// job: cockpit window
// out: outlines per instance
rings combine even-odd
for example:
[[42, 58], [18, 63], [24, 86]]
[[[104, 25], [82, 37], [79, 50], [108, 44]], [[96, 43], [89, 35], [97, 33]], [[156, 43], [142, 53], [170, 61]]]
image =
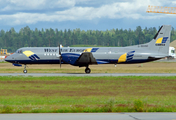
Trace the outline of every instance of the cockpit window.
[[17, 50], [16, 53], [21, 54], [22, 54], [23, 51], [21, 50]]

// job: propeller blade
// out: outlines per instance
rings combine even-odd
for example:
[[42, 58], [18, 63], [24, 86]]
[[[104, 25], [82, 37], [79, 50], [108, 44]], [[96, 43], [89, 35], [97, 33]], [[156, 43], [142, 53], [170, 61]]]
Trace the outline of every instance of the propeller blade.
[[61, 67], [61, 62], [62, 56], [61, 55], [60, 44], [59, 45], [59, 52], [60, 58], [59, 56], [60, 62], [60, 69]]
[[59, 45], [59, 55], [61, 55], [60, 44]]
[[61, 67], [61, 55], [60, 57], [60, 69]]

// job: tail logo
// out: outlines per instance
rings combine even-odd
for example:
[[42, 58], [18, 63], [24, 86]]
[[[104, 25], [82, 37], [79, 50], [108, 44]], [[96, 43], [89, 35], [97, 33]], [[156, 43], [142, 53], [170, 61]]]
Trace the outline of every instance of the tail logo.
[[165, 44], [168, 39], [168, 37], [164, 37], [157, 39], [157, 40], [155, 45], [158, 46], [165, 46]]
[[39, 60], [40, 59], [36, 54], [31, 51], [24, 51], [23, 54], [24, 54], [32, 60], [34, 61], [35, 60]]

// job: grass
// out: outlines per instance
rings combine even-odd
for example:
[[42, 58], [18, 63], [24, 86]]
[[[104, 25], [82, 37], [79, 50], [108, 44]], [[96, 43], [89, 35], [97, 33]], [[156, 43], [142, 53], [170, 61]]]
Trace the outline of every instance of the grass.
[[175, 103], [176, 95], [176, 77], [118, 77], [20, 77], [22, 76], [14, 77], [11, 76], [7, 77], [0, 77], [0, 113], [65, 113], [72, 112], [70, 113], [81, 112], [176, 112], [176, 101]]
[[[155, 62], [149, 62], [151, 63], [135, 64], [117, 64], [117, 66], [116, 68], [113, 64], [109, 65], [90, 65], [91, 73], [175, 73], [176, 69], [176, 62]], [[85, 67], [82, 67], [80, 68], [76, 66], [66, 65], [68, 64], [63, 64], [61, 68], [59, 64], [55, 64], [57, 65], [27, 65], [28, 74], [29, 73], [84, 73]], [[22, 67], [16, 67], [11, 65], [13, 64], [9, 63], [4, 63], [0, 64], [0, 73], [22, 73], [24, 68]]]

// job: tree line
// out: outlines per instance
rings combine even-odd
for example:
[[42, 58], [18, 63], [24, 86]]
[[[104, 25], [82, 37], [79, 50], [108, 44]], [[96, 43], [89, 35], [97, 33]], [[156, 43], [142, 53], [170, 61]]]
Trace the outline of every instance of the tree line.
[[[100, 46], [107, 46], [105, 47], [112, 46], [121, 47], [140, 44], [146, 43], [150, 41], [154, 37], [158, 30], [154, 27], [146, 28], [142, 29], [141, 26], [137, 26], [135, 30], [128, 29], [122, 30], [124, 29], [113, 29], [104, 31], [96, 30], [89, 30], [85, 31], [78, 28], [73, 30], [67, 29], [63, 30], [53, 29], [52, 28], [39, 30], [36, 27], [35, 30], [32, 30], [27, 26], [23, 28], [21, 28], [19, 32], [16, 32], [14, 28], [11, 28], [11, 29], [7, 31], [1, 30], [0, 33], [0, 48], [8, 49], [9, 52], [15, 52], [18, 48], [25, 47], [57, 47], [60, 43], [64, 46], [81, 46], [85, 45]], [[176, 32], [173, 27], [171, 33], [171, 41], [175, 40], [176, 38]]]

